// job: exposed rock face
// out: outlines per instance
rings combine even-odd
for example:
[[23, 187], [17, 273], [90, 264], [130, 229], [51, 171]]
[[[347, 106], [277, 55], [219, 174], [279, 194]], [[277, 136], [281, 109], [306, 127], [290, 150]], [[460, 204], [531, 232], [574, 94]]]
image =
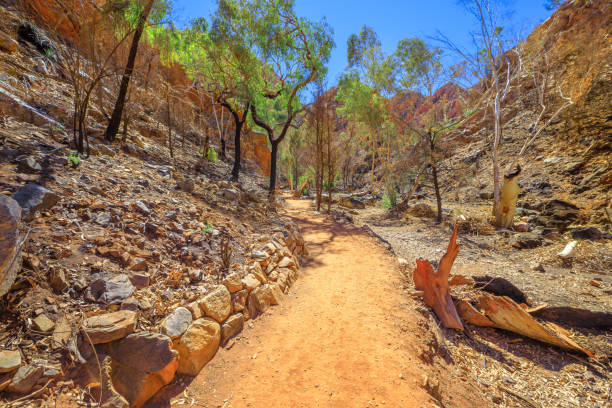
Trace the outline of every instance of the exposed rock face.
[[133, 332], [136, 325], [136, 313], [128, 310], [123, 310], [117, 312], [109, 313], [90, 317], [85, 320], [84, 329], [87, 335], [93, 344], [105, 343], [120, 339]]
[[13, 39], [6, 34], [2, 32], [0, 32], [0, 49], [11, 54], [16, 52], [18, 48], [18, 43]]
[[0, 194], [0, 297], [7, 293], [22, 265], [21, 248], [22, 244], [19, 233], [19, 228], [21, 220], [21, 208], [17, 202], [11, 198], [4, 195]]
[[550, 67], [556, 71], [556, 77], [561, 79], [559, 85], [566, 95], [571, 95], [575, 103], [559, 115], [566, 126], [564, 130], [571, 138], [577, 139], [591, 138], [596, 139], [612, 133], [612, 122], [609, 115], [610, 97], [612, 93], [612, 56], [609, 51], [609, 43], [606, 34], [612, 31], [612, 22], [609, 17], [612, 13], [612, 3], [606, 0], [597, 0], [588, 2], [567, 2], [545, 22], [534, 30], [527, 40], [527, 44], [532, 44], [536, 47], [546, 47]]
[[221, 332], [219, 323], [210, 318], [202, 318], [194, 321], [176, 344], [175, 348], [179, 354], [179, 365], [178, 372], [194, 376], [197, 375], [207, 362], [210, 361], [217, 351], [221, 340]]
[[60, 197], [54, 192], [36, 184], [26, 184], [19, 189], [13, 196], [13, 199], [18, 202], [21, 207], [23, 212], [23, 216], [25, 220], [30, 220], [33, 218], [36, 211], [44, 211], [54, 206], [59, 201]]

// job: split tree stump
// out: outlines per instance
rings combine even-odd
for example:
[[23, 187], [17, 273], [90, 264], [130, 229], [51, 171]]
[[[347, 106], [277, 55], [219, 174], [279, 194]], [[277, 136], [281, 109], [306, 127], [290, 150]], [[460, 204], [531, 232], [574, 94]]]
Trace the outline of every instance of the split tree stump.
[[463, 326], [449, 292], [449, 278], [451, 269], [460, 247], [456, 242], [457, 239], [458, 227], [456, 226], [452, 235], [446, 252], [440, 262], [438, 269], [434, 272], [432, 267], [429, 261], [418, 259], [416, 268], [413, 273], [413, 278], [416, 290], [423, 291], [423, 298], [425, 303], [434, 310], [439, 319], [445, 327], [460, 330], [464, 330]]

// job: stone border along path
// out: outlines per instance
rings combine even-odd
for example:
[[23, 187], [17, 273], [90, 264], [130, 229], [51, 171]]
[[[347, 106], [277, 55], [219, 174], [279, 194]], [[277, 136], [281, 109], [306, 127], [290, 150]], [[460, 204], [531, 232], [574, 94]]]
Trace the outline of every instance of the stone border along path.
[[249, 322], [231, 347], [222, 348], [197, 376], [180, 376], [146, 405], [155, 408], [174, 406], [278, 408], [321, 407], [438, 407], [442, 405], [449, 407], [486, 407], [491, 405], [467, 379], [467, 375], [436, 364], [428, 366], [423, 360], [423, 354], [430, 355], [436, 351], [427, 350], [424, 338], [431, 333], [423, 316], [416, 311], [416, 302], [402, 294], [398, 261], [366, 232], [351, 225], [338, 224], [332, 218], [310, 212], [311, 201], [288, 200], [289, 214], [300, 228], [308, 245], [309, 256], [302, 260], [299, 279], [284, 301], [274, 312], [261, 315], [255, 324]]
[[[288, 231], [276, 232], [268, 243], [259, 250], [252, 251], [246, 264], [247, 275], [243, 278], [235, 274], [229, 276], [219, 285], [196, 301], [176, 308], [159, 324], [158, 332], [134, 332], [137, 322], [137, 312], [123, 310], [90, 317], [84, 321], [83, 330], [90, 342], [95, 345], [95, 355], [91, 348], [82, 354], [88, 360], [81, 371], [87, 384], [100, 384], [100, 393], [104, 408], [149, 407], [151, 398], [161, 389], [172, 382], [176, 375], [195, 376], [217, 353], [220, 347], [225, 346], [243, 329], [244, 322], [264, 313], [271, 306], [279, 304], [298, 277], [299, 264], [298, 257], [306, 252], [303, 239], [295, 224], [288, 224]], [[28, 370], [31, 366], [22, 366], [24, 380], [16, 374], [20, 381], [36, 382], [41, 376], [40, 370]], [[55, 402], [57, 407], [71, 407], [75, 405], [68, 395], [60, 394]], [[36, 379], [32, 379], [32, 373], [39, 375]]]

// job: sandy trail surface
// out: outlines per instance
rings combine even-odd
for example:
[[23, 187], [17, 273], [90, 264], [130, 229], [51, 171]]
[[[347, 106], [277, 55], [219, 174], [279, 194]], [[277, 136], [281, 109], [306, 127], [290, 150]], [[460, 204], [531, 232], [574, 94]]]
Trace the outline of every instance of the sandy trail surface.
[[[196, 377], [182, 377], [149, 403], [154, 407], [183, 406], [276, 408], [281, 407], [439, 407], [423, 386], [423, 377], [433, 369], [418, 358], [418, 314], [410, 306], [410, 300], [402, 291], [401, 277], [396, 259], [369, 235], [351, 225], [337, 223], [331, 218], [314, 213], [310, 208], [310, 201], [288, 200], [289, 214], [301, 227], [309, 253], [302, 261], [299, 278], [282, 304], [271, 309], [254, 321], [249, 321], [231, 349], [221, 349]], [[465, 399], [454, 406], [468, 406]]]

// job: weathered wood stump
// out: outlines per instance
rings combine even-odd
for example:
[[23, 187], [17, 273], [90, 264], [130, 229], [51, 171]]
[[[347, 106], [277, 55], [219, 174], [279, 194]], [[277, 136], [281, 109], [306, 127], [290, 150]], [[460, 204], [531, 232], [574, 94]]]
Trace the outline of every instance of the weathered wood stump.
[[418, 259], [416, 268], [413, 273], [413, 278], [416, 289], [424, 292], [423, 295], [424, 302], [433, 309], [440, 320], [445, 327], [459, 330], [463, 330], [464, 328], [450, 295], [448, 282], [451, 269], [460, 247], [456, 242], [457, 238], [458, 228], [455, 227], [448, 246], [447, 251], [441, 260], [438, 269], [434, 272], [432, 267], [429, 261]]

